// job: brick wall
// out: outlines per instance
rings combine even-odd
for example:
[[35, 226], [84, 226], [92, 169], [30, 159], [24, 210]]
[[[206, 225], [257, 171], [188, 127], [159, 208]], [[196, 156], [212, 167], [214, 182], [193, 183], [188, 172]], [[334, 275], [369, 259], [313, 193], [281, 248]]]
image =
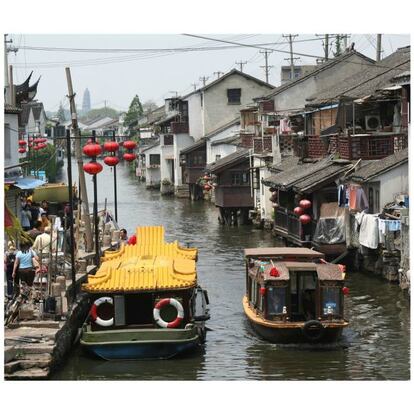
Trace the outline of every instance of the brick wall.
[[322, 158], [327, 154], [327, 150], [326, 146], [319, 136], [308, 136], [308, 157], [311, 158]]

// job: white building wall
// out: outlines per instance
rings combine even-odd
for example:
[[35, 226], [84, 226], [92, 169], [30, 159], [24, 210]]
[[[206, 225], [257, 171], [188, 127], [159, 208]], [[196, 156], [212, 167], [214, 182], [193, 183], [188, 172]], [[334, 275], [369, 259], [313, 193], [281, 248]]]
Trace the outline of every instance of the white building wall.
[[158, 168], [148, 168], [150, 165], [150, 154], [161, 154], [161, 150], [159, 145], [149, 149], [145, 151], [145, 161], [146, 167], [145, 172], [146, 186], [148, 187], [156, 185], [159, 185], [161, 180], [161, 172], [160, 167]]
[[[171, 165], [172, 161], [174, 158], [174, 146], [172, 145], [162, 145], [161, 148], [161, 163], [160, 167], [161, 175], [161, 181], [166, 180], [172, 182], [172, 176]], [[161, 137], [161, 142], [163, 142], [163, 137]]]
[[[5, 113], [4, 116], [4, 165], [5, 167], [13, 165], [17, 165], [19, 163], [18, 142], [18, 114], [9, 114]], [[7, 172], [9, 173], [13, 172], [8, 170]]]
[[224, 144], [213, 146], [208, 142], [207, 151], [207, 164], [209, 164], [216, 161], [216, 156], [220, 154], [220, 159], [225, 157], [237, 151], [237, 147], [236, 145]]
[[193, 137], [195, 141], [199, 140], [204, 134], [203, 132], [204, 130], [202, 114], [201, 99], [201, 93], [195, 93], [189, 96], [187, 100], [188, 104], [189, 128], [189, 134]]
[[408, 162], [388, 172], [383, 174], [372, 181], [380, 181], [380, 209], [386, 204], [394, 201], [395, 197], [396, 196], [402, 193], [408, 194], [409, 190], [408, 171]]
[[[252, 102], [253, 98], [261, 96], [269, 93], [272, 89], [264, 85], [261, 85], [252, 80], [248, 79], [237, 73], [235, 73], [212, 87], [204, 91], [204, 104], [203, 108], [204, 114], [204, 135], [205, 135], [236, 118], [240, 113], [240, 108]], [[241, 88], [241, 104], [228, 104], [227, 89], [236, 89]]]
[[273, 208], [272, 203], [270, 200], [271, 194], [268, 187], [263, 185], [262, 180], [267, 178], [272, 174], [265, 165], [264, 161], [258, 157], [254, 157], [253, 162], [253, 168], [259, 168], [259, 189], [255, 189], [255, 198], [254, 196], [255, 207], [259, 210], [261, 218], [269, 221], [273, 221], [272, 216]]
[[174, 186], [182, 186], [182, 168], [180, 165], [180, 151], [194, 143], [194, 139], [185, 133], [186, 134], [175, 134], [174, 137]]

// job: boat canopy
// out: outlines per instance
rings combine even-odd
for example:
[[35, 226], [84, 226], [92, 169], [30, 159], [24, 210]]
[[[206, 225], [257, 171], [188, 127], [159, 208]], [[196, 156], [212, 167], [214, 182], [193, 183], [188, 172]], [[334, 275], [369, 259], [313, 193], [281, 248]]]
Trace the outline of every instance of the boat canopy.
[[178, 241], [167, 244], [164, 240], [164, 226], [152, 226], [150, 227], [138, 227], [136, 231], [137, 241], [136, 245], [122, 245], [119, 251], [113, 252], [106, 252], [99, 269], [95, 276], [89, 276], [88, 283], [82, 285], [83, 290], [90, 293], [98, 293], [121, 292], [129, 293], [143, 291], [187, 289], [197, 285], [196, 268], [197, 248], [186, 248], [179, 246]]
[[244, 252], [246, 258], [258, 258], [256, 257], [279, 258], [289, 260], [289, 258], [307, 258], [311, 259], [324, 258], [324, 254], [320, 252], [306, 248], [296, 247], [266, 247], [264, 248], [253, 248], [245, 249]]

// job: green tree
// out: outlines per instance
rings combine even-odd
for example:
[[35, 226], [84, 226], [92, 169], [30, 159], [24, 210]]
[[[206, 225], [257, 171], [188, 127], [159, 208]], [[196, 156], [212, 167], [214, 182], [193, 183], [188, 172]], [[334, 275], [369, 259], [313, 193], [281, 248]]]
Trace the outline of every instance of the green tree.
[[124, 124], [128, 126], [133, 122], [138, 120], [140, 116], [142, 116], [144, 112], [143, 107], [138, 96], [139, 95], [135, 95], [129, 107], [128, 111], [125, 116], [124, 120]]
[[60, 102], [60, 105], [56, 115], [60, 122], [62, 123], [66, 121], [65, 111], [63, 107], [62, 102]]
[[117, 119], [119, 115], [118, 111], [110, 107], [102, 107], [104, 108], [99, 108], [91, 109], [88, 113], [83, 116], [82, 115], [81, 121], [93, 120], [94, 119], [104, 117], [109, 117], [115, 119]]

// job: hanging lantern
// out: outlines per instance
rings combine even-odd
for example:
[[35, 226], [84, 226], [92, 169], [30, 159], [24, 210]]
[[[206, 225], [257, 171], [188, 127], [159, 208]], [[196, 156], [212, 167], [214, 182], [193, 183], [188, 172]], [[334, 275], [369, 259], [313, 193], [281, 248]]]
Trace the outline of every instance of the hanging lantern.
[[29, 148], [33, 147], [33, 143], [31, 142], [29, 142], [28, 146]]
[[95, 157], [101, 154], [102, 150], [100, 145], [95, 143], [89, 143], [83, 147], [83, 153], [88, 156], [91, 157]]
[[342, 289], [342, 291], [344, 295], [348, 295], [350, 291], [351, 290], [347, 287], [345, 285]]
[[303, 208], [298, 206], [296, 207], [295, 207], [293, 211], [297, 216], [301, 216], [304, 212]]
[[272, 267], [270, 270], [270, 276], [275, 277], [279, 277], [280, 275], [280, 274], [277, 268], [276, 267]]
[[19, 140], [18, 143], [19, 146], [26, 146], [27, 144], [28, 143], [24, 140]]
[[260, 295], [264, 297], [266, 294], [266, 288], [264, 287], [260, 287], [259, 291]]
[[123, 159], [128, 162], [131, 162], [135, 160], [136, 156], [134, 153], [126, 153], [123, 155]]
[[29, 137], [28, 140], [29, 142], [33, 142], [33, 137]]
[[37, 145], [35, 145], [34, 144], [33, 149], [37, 151], [38, 149], [39, 151], [39, 146]]
[[136, 146], [136, 142], [132, 141], [125, 141], [123, 144], [124, 148], [128, 149], [126, 150], [131, 150], [135, 149], [137, 145]]
[[39, 144], [37, 143], [41, 143], [41, 138], [35, 138], [34, 141], [34, 143]]
[[106, 156], [103, 161], [104, 161], [105, 164], [109, 166], [116, 166], [119, 162], [119, 158], [115, 156]]
[[38, 145], [40, 149], [46, 148], [47, 146], [47, 144], [43, 143], [41, 143]]
[[22, 154], [26, 152], [26, 149], [22, 147], [18, 149], [18, 152]]
[[101, 172], [103, 168], [101, 164], [95, 161], [93, 161], [83, 165], [83, 170], [87, 173], [91, 175], [95, 175]]
[[311, 217], [307, 214], [302, 214], [299, 218], [300, 221], [302, 225], [305, 225], [310, 223], [311, 221]]
[[309, 209], [310, 208], [312, 204], [311, 201], [307, 200], [308, 199], [304, 199], [299, 202], [299, 206], [305, 210]]
[[113, 141], [106, 141], [103, 145], [104, 151], [109, 152], [115, 152], [119, 150], [119, 145], [117, 142]]

